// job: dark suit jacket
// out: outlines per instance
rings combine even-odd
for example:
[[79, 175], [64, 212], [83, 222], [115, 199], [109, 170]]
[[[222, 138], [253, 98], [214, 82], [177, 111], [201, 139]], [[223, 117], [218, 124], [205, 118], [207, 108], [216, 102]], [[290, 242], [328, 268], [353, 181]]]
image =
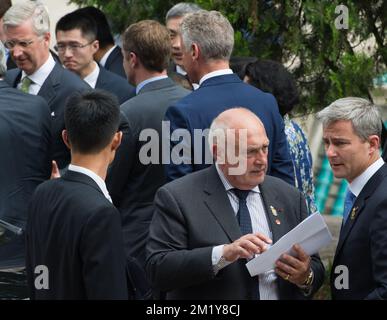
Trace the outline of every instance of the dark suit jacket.
[[[87, 83], [82, 80], [76, 75], [65, 69], [57, 62], [54, 68], [45, 81], [38, 94], [46, 100], [51, 110], [52, 122], [52, 134], [53, 138], [52, 153], [52, 159], [56, 160], [58, 165], [61, 169], [68, 165], [70, 161], [70, 153], [63, 141], [61, 135], [64, 128], [64, 107], [68, 97], [73, 93], [82, 91], [90, 88]], [[6, 81], [13, 87], [17, 87], [21, 77], [21, 69], [14, 69], [7, 72]]]
[[[50, 177], [51, 165], [49, 154], [51, 145], [51, 124], [50, 113], [47, 103], [41, 97], [33, 97], [11, 87], [4, 81], [0, 79], [0, 148], [1, 152], [0, 163], [0, 219], [18, 227], [24, 229], [27, 218], [27, 207], [35, 188], [42, 182]], [[0, 245], [0, 269], [24, 266], [24, 238], [7, 232], [2, 238], [10, 237], [9, 242]]]
[[135, 96], [135, 88], [129, 84], [127, 80], [107, 70], [100, 66], [100, 70], [95, 89], [102, 89], [114, 94], [117, 98], [120, 104], [124, 103], [126, 101]]
[[[294, 185], [294, 175], [293, 168], [285, 137], [283, 120], [278, 110], [277, 104], [273, 96], [242, 82], [235, 74], [212, 77], [207, 80], [196, 90], [173, 106], [169, 108], [166, 114], [166, 119], [171, 121], [171, 131], [180, 128], [187, 129], [191, 134], [191, 164], [181, 164], [177, 165], [172, 163], [166, 166], [168, 180], [172, 180], [194, 171], [200, 170], [208, 166], [205, 162], [204, 157], [205, 153], [203, 149], [201, 160], [198, 156], [199, 164], [194, 164], [194, 129], [208, 129], [215, 118], [222, 112], [232, 107], [238, 106], [247, 108], [254, 112], [261, 120], [265, 127], [267, 135], [270, 140], [268, 162], [268, 174], [278, 177]], [[171, 150], [178, 143], [171, 141]]]
[[[385, 163], [371, 178], [366, 184], [355, 201], [353, 208], [357, 208], [355, 214], [351, 219], [351, 213], [341, 231], [332, 268], [331, 281], [332, 299], [387, 299], [387, 197], [386, 193], [387, 187], [387, 166]], [[334, 284], [336, 277], [343, 273], [334, 274], [334, 271], [337, 266], [346, 266], [348, 269], [348, 279], [349, 289], [336, 289]]]
[[140, 133], [144, 129], [156, 130], [161, 138], [156, 141], [161, 144], [162, 122], [164, 118], [166, 109], [172, 104], [190, 92], [175, 84], [170, 78], [150, 82], [142, 88], [137, 96], [129, 100], [121, 106], [121, 110], [128, 120], [129, 129], [119, 149], [112, 167], [109, 171], [107, 185], [114, 203], [121, 213], [124, 233], [125, 247], [128, 254], [137, 258], [144, 267], [145, 261], [145, 247], [153, 212], [153, 204], [154, 196], [158, 188], [164, 184], [166, 180], [161, 160], [161, 147], [158, 156], [161, 162], [147, 165], [141, 163], [139, 157], [140, 149], [148, 142], [139, 140]]
[[[67, 171], [62, 178], [47, 181], [38, 187], [33, 197], [29, 211], [26, 239], [26, 248], [27, 252], [26, 267], [28, 284], [32, 299], [127, 299], [127, 288], [125, 270], [125, 260], [119, 213], [113, 205], [107, 200], [98, 186], [89, 176], [73, 171]], [[37, 265], [46, 265], [49, 271], [49, 289], [35, 289], [34, 284], [35, 277], [34, 270]]]
[[104, 67], [108, 70], [126, 79], [127, 79], [124, 68], [123, 67], [123, 56], [121, 51], [121, 47], [118, 46], [114, 48], [114, 49], [110, 54], [106, 62]]
[[[156, 207], [150, 230], [150, 237], [147, 248], [147, 270], [149, 278], [155, 287], [167, 292], [167, 299], [254, 299], [252, 287], [258, 284], [256, 277], [251, 278], [245, 265], [247, 260], [238, 260], [223, 269], [214, 277], [211, 257], [213, 247], [219, 245], [233, 242], [242, 236], [236, 217], [215, 166], [211, 167], [176, 180], [160, 188], [156, 195], [155, 202]], [[305, 201], [298, 190], [277, 178], [266, 176], [265, 181], [260, 185], [261, 193], [269, 225], [275, 242], [302, 221], [307, 216]], [[281, 299], [306, 299], [297, 286], [278, 278], [279, 295]], [[321, 286], [324, 276], [324, 268], [318, 256], [312, 256], [312, 268], [315, 274], [312, 291], [314, 292]], [[277, 209], [281, 222], [280, 226], [274, 222], [276, 218], [271, 214], [270, 205]]]

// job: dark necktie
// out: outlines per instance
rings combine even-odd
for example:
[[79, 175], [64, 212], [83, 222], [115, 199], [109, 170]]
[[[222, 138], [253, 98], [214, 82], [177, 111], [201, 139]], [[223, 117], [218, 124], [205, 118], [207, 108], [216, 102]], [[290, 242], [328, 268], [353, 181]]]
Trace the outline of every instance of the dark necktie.
[[247, 205], [246, 201], [247, 197], [250, 192], [250, 190], [242, 190], [234, 188], [233, 190], [234, 194], [238, 197], [239, 201], [239, 208], [237, 214], [237, 219], [239, 223], [241, 232], [243, 235], [252, 233], [252, 226], [250, 214]]
[[348, 188], [347, 191], [344, 203], [343, 220], [343, 225], [345, 224], [347, 220], [352, 207], [356, 199], [356, 197]]

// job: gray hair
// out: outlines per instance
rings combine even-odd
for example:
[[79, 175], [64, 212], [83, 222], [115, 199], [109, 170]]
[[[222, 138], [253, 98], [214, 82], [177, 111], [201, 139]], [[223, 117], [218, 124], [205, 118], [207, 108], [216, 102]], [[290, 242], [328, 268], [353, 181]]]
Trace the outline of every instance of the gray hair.
[[181, 26], [181, 33], [183, 42], [187, 51], [191, 47], [193, 43], [197, 44], [200, 49], [204, 59], [207, 60], [229, 60], [234, 46], [234, 31], [229, 21], [218, 11], [211, 11], [202, 10], [189, 14], [183, 19]]
[[351, 121], [354, 131], [361, 139], [366, 140], [372, 135], [377, 135], [380, 139], [382, 128], [382, 121], [379, 110], [376, 106], [366, 99], [355, 97], [349, 97], [345, 98], [342, 98], [335, 101], [321, 111], [317, 113], [317, 117], [322, 123], [324, 128], [325, 127], [339, 120], [346, 120]]
[[0, 78], [4, 77], [6, 73], [7, 69], [6, 62], [5, 48], [1, 40], [0, 43]]
[[39, 1], [25, 1], [11, 6], [4, 16], [4, 22], [3, 22], [5, 31], [9, 27], [16, 27], [24, 23], [25, 21], [30, 20], [32, 21], [32, 26], [34, 31], [38, 36], [42, 36], [46, 33], [50, 32], [50, 24], [49, 15], [47, 10], [45, 6]]
[[167, 13], [165, 19], [166, 21], [172, 18], [177, 18], [185, 16], [187, 14], [195, 12], [201, 10], [200, 6], [194, 3], [186, 2], [180, 2], [172, 7]]

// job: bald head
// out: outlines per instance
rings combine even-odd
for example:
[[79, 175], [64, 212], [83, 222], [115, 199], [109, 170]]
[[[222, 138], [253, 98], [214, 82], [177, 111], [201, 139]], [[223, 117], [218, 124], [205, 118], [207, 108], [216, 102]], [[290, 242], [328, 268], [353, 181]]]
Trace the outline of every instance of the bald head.
[[252, 112], [246, 108], [238, 107], [226, 110], [215, 118], [210, 128], [209, 137], [210, 148], [217, 164], [230, 183], [235, 187], [241, 189], [251, 189], [262, 182], [267, 168], [267, 155], [269, 142], [262, 121]]

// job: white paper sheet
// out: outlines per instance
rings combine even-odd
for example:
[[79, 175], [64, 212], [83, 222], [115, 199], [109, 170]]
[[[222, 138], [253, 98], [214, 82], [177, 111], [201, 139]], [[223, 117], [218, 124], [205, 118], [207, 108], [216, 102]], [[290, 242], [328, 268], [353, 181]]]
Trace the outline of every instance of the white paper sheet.
[[322, 216], [318, 213], [314, 213], [281, 238], [273, 245], [269, 249], [248, 262], [246, 266], [251, 276], [255, 276], [275, 268], [275, 263], [283, 253], [288, 253], [292, 254], [291, 249], [293, 245], [298, 243], [309, 256], [316, 253], [322, 248], [328, 245], [332, 240], [332, 236]]

